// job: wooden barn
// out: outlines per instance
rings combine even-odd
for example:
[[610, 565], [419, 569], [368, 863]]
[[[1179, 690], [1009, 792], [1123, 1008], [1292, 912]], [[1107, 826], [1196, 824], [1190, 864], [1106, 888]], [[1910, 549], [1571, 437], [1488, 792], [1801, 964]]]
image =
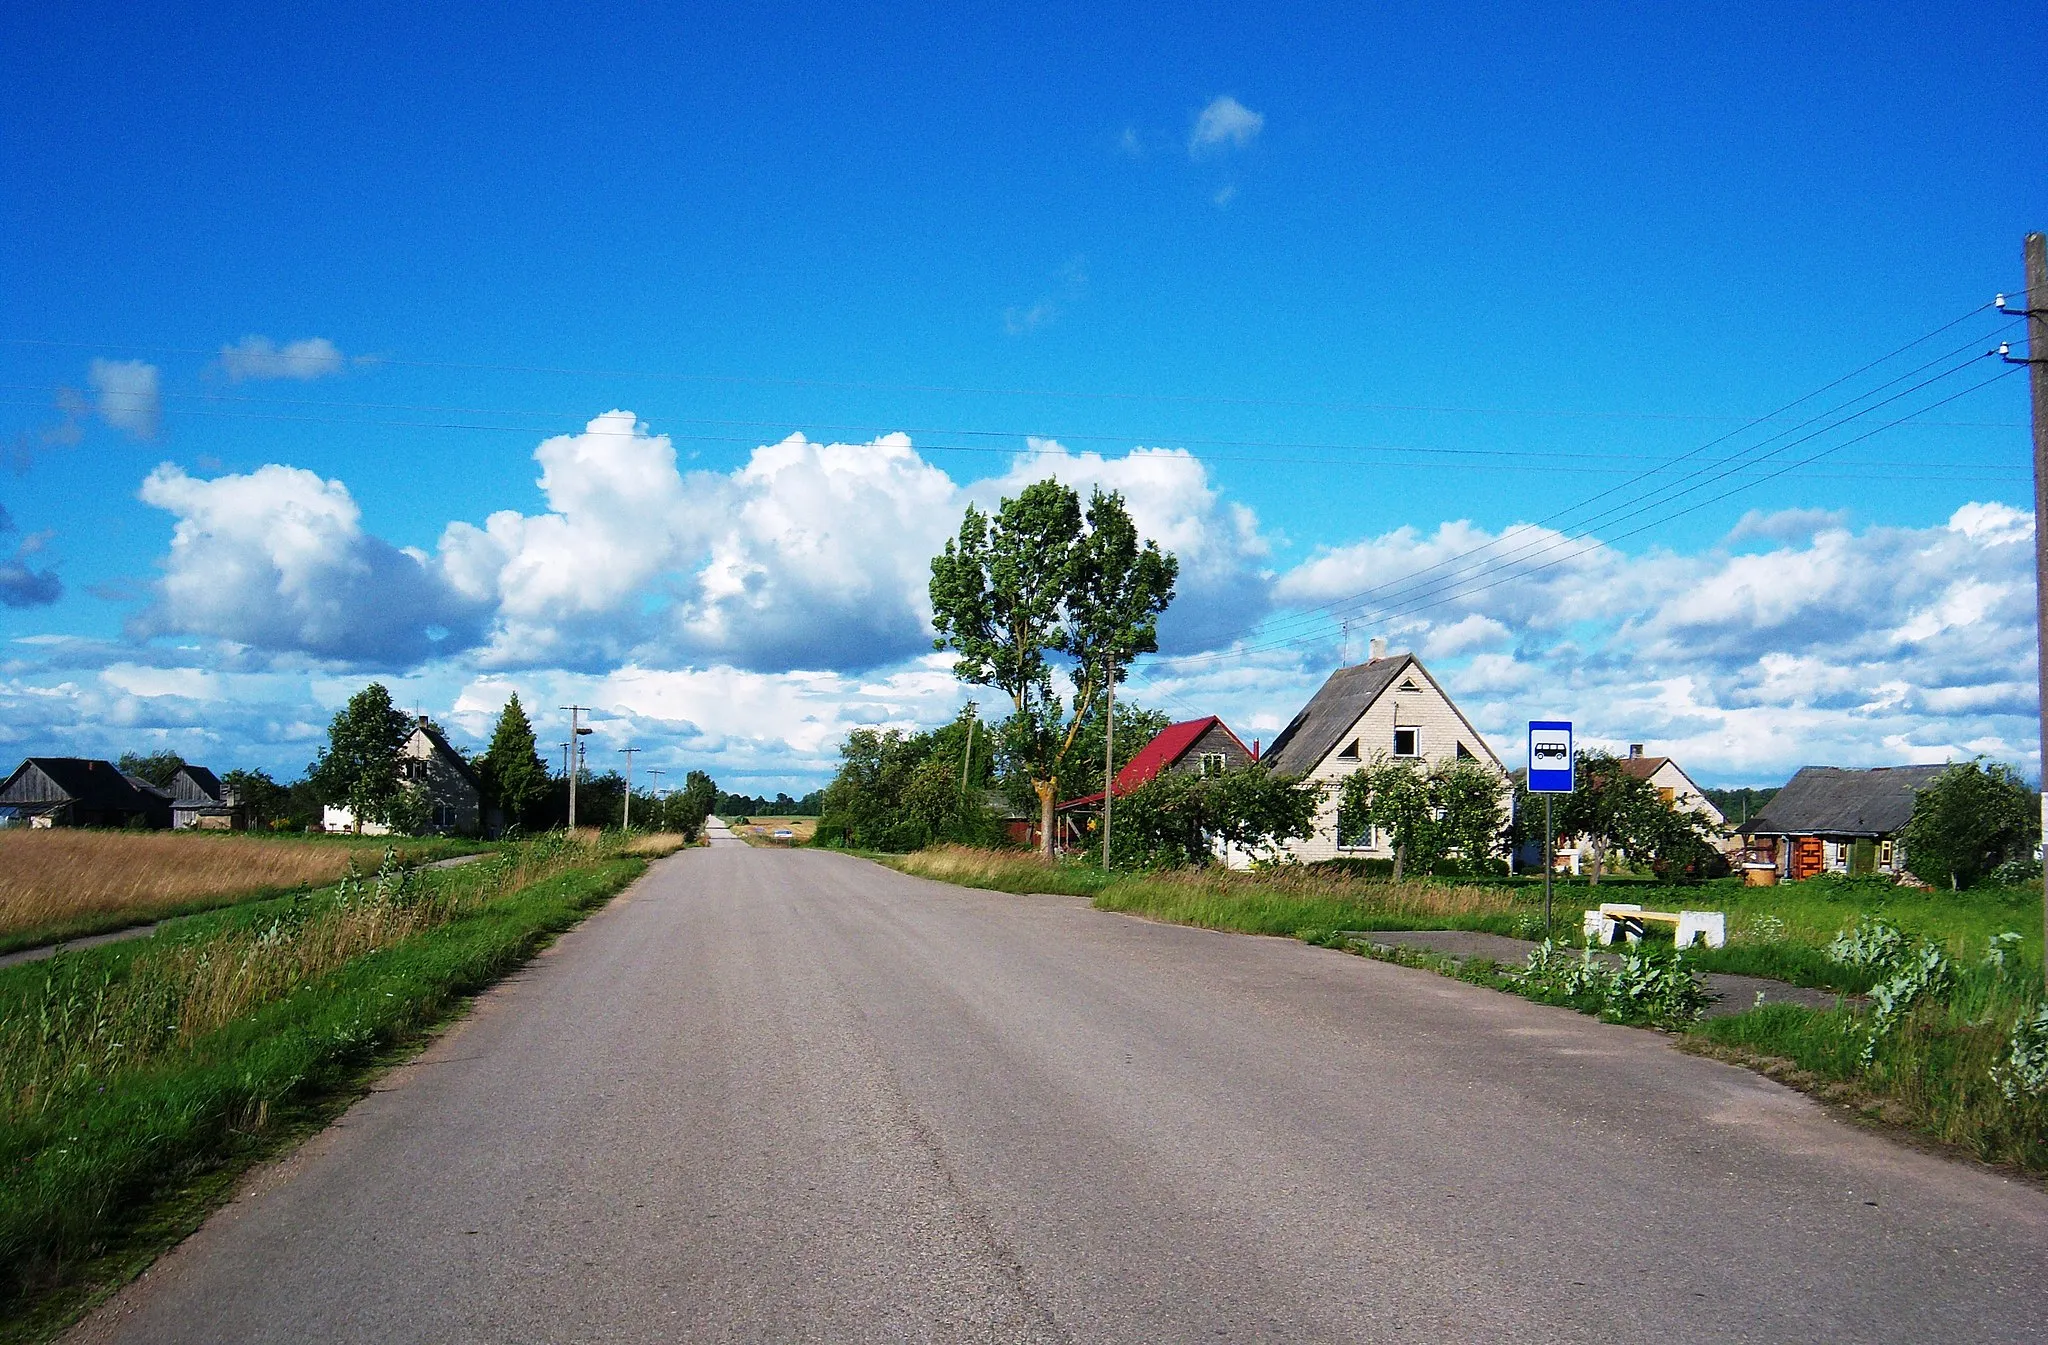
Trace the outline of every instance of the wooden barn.
[[60, 827], [142, 827], [162, 830], [172, 824], [172, 796], [141, 780], [123, 774], [112, 762], [94, 759], [58, 757], [32, 757], [24, 760], [0, 787], [0, 807], [10, 808], [21, 823], [35, 828]]

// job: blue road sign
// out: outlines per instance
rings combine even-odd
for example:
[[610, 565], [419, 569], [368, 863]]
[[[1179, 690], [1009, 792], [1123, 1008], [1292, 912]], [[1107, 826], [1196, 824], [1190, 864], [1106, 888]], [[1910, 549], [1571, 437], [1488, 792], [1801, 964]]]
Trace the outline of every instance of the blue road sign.
[[1571, 793], [1574, 788], [1573, 726], [1569, 721], [1531, 721], [1529, 725], [1528, 786], [1531, 793]]

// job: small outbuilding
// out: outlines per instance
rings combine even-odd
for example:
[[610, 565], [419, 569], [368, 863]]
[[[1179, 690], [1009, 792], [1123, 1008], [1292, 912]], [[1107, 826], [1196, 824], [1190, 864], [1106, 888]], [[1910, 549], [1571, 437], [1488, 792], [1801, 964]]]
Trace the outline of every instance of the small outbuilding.
[[[1254, 748], [1248, 748], [1218, 716], [1210, 715], [1173, 724], [1162, 730], [1121, 768], [1110, 785], [1116, 797], [1122, 797], [1165, 774], [1186, 774], [1206, 778], [1251, 764], [1258, 759]], [[1099, 791], [1058, 804], [1056, 814], [1059, 837], [1064, 844], [1078, 844], [1086, 828], [1100, 815], [1105, 793]]]
[[170, 782], [171, 820], [172, 829], [225, 830], [242, 830], [247, 828], [246, 811], [239, 806], [232, 790], [228, 789], [214, 772], [204, 767], [185, 765], [180, 768]]
[[1793, 882], [1828, 872], [1856, 875], [1897, 875], [1905, 871], [1905, 855], [1898, 837], [1912, 817], [1917, 794], [1949, 768], [1946, 764], [1853, 769], [1819, 766], [1803, 767], [1762, 809], [1738, 829], [1756, 861], [1775, 863], [1781, 876]]

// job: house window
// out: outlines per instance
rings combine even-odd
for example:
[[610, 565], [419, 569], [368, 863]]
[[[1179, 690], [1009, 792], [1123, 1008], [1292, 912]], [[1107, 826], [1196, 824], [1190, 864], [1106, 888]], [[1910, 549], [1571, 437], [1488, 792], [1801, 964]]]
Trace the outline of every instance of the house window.
[[1878, 843], [1877, 852], [1877, 866], [1889, 870], [1894, 866], [1895, 858], [1894, 842], [1890, 840], [1882, 840]]
[[1360, 744], [1359, 740], [1354, 740], [1336, 755], [1339, 760], [1359, 760], [1361, 756]]
[[1475, 760], [1474, 755], [1461, 740], [1456, 744], [1455, 755], [1456, 759], [1468, 761]]
[[1340, 808], [1337, 820], [1336, 837], [1337, 847], [1341, 850], [1371, 849], [1375, 840], [1375, 828], [1358, 823]]
[[452, 829], [456, 824], [457, 819], [455, 807], [445, 804], [439, 804], [435, 807], [434, 820], [436, 827], [444, 829]]
[[1415, 757], [1421, 755], [1420, 742], [1420, 732], [1418, 728], [1406, 728], [1396, 727], [1394, 731], [1393, 755], [1397, 757]]
[[1219, 753], [1203, 753], [1200, 758], [1200, 777], [1205, 779], [1222, 775], [1226, 769], [1226, 755]]

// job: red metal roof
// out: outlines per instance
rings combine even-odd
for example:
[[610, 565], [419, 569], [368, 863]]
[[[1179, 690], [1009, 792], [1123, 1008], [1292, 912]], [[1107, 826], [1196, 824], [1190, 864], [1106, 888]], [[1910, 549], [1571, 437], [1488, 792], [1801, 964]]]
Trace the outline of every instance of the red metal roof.
[[[1116, 795], [1123, 796], [1148, 783], [1179, 760], [1214, 726], [1219, 726], [1236, 741], [1236, 736], [1216, 716], [1212, 715], [1173, 724], [1163, 730], [1121, 769], [1115, 777], [1113, 788]], [[1061, 809], [1100, 803], [1103, 796], [1100, 791], [1090, 795], [1070, 800], [1059, 805]]]

